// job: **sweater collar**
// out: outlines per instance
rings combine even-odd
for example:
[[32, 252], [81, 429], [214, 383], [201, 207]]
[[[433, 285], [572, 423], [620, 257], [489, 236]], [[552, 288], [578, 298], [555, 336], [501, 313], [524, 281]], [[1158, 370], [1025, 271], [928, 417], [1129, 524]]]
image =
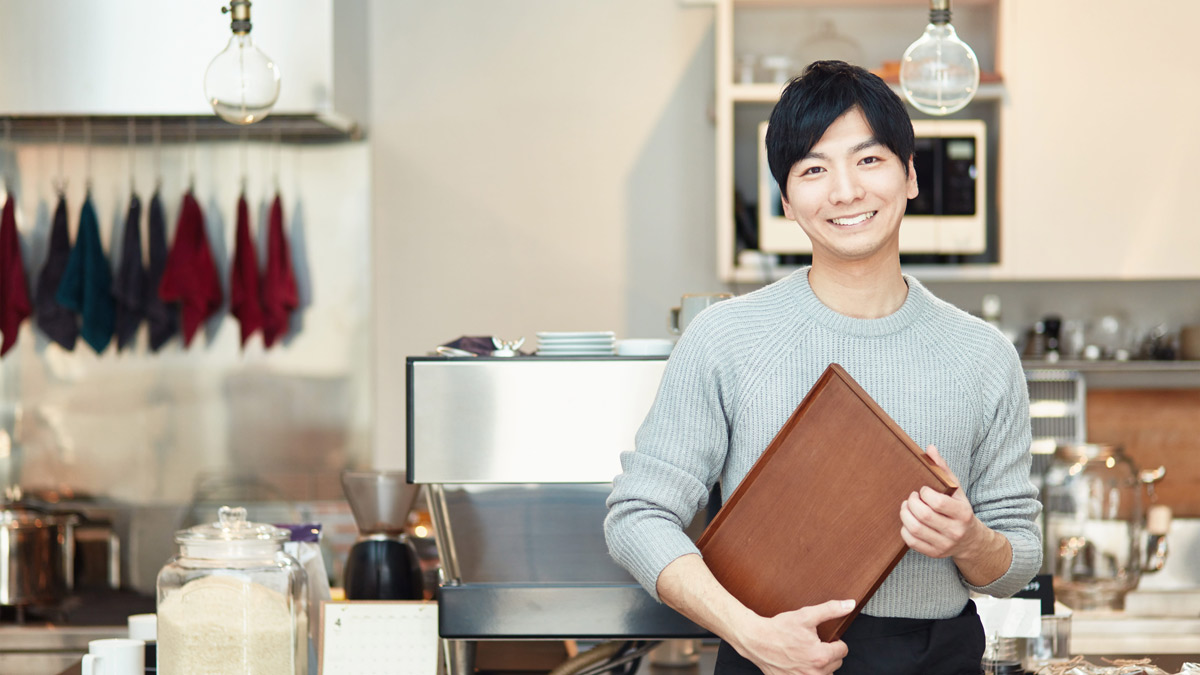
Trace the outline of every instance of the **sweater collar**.
[[838, 313], [827, 306], [815, 295], [809, 283], [808, 273], [811, 268], [806, 267], [791, 274], [790, 281], [802, 315], [836, 332], [857, 337], [876, 337], [896, 333], [907, 328], [932, 306], [932, 298], [928, 291], [914, 278], [906, 274], [903, 277], [909, 289], [906, 299], [899, 309], [886, 316], [873, 319], [863, 319], [851, 317]]

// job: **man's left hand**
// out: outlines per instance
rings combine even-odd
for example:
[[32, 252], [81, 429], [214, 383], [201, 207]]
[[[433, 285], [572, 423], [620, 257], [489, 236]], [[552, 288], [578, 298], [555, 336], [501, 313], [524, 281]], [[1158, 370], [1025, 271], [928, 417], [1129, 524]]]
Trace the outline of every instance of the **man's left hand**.
[[[951, 495], [942, 494], [929, 487], [924, 487], [919, 492], [913, 492], [901, 506], [902, 538], [911, 549], [934, 558], [956, 557], [971, 552], [987, 529], [976, 517], [972, 506], [961, 488], [956, 489]], [[936, 464], [953, 477], [952, 471], [933, 445], [927, 447], [927, 453]]]

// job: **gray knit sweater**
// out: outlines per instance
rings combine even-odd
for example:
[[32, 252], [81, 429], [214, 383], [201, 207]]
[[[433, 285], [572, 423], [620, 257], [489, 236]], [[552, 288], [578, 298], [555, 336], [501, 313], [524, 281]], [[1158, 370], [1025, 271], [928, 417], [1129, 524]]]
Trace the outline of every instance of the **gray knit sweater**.
[[[710, 307], [691, 322], [669, 359], [656, 400], [636, 437], [636, 450], [621, 454], [623, 473], [615, 478], [604, 529], [610, 553], [656, 598], [656, 577], [673, 559], [699, 551], [682, 529], [706, 503], [710, 488], [720, 479], [724, 495], [731, 494], [829, 363], [840, 363], [921, 448], [935, 444], [962, 484], [979, 520], [1008, 538], [1014, 555], [1008, 572], [985, 588], [967, 585], [951, 559], [934, 559], [910, 550], [862, 610], [865, 614], [890, 617], [949, 618], [960, 612], [972, 590], [1003, 598], [1022, 588], [1040, 569], [1042, 550], [1036, 518], [1041, 507], [1029, 478], [1031, 433], [1026, 382], [1015, 348], [996, 329], [935, 297], [915, 279], [904, 276], [910, 290], [902, 307], [887, 317], [868, 320], [846, 317], [828, 308], [813, 294], [804, 268], [777, 283]], [[780, 522], [779, 527], [803, 527], [802, 523]]]

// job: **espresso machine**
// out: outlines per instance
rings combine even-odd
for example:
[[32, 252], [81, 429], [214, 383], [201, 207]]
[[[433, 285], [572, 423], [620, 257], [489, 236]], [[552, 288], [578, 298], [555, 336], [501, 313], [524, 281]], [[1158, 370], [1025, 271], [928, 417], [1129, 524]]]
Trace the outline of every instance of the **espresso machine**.
[[406, 483], [404, 471], [345, 471], [341, 477], [343, 488], [359, 531], [358, 541], [351, 547], [344, 569], [344, 585], [346, 598], [352, 600], [424, 600], [424, 588], [419, 560], [414, 546], [404, 531], [408, 516], [419, 493], [420, 485]]

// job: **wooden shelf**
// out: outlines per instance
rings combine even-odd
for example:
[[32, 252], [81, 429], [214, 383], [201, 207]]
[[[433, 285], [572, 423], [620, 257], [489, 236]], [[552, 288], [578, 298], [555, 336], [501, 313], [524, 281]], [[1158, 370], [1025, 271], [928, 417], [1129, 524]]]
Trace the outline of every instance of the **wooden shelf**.
[[[760, 83], [746, 84], [736, 83], [729, 86], [729, 94], [730, 100], [736, 103], [773, 103], [777, 101], [784, 85], [775, 83]], [[982, 82], [974, 100], [1001, 100], [1005, 93], [1005, 88], [1002, 82], [997, 79], [995, 82]], [[900, 90], [898, 83], [889, 83], [892, 89], [899, 94]]]
[[1061, 360], [1056, 362], [1034, 359], [1022, 359], [1022, 366], [1028, 370], [1068, 370], [1086, 373], [1182, 373], [1191, 372], [1200, 373], [1200, 361], [1192, 360], [1130, 360], [1126, 361], [1104, 360], [1093, 361], [1081, 360]]
[[1089, 390], [1110, 389], [1139, 389], [1143, 390], [1176, 389], [1200, 389], [1200, 361], [1162, 361], [1146, 360], [1114, 361], [1110, 360], [1098, 361], [1064, 360], [1054, 363], [1041, 360], [1027, 359], [1022, 361], [1023, 368], [1028, 371], [1039, 370], [1056, 370], [1073, 371], [1081, 373]]
[[[732, 0], [737, 7], [842, 7], [855, 6], [878, 7], [882, 6], [907, 7], [929, 7], [929, 0]], [[988, 6], [996, 4], [999, 0], [954, 0], [954, 6]]]

